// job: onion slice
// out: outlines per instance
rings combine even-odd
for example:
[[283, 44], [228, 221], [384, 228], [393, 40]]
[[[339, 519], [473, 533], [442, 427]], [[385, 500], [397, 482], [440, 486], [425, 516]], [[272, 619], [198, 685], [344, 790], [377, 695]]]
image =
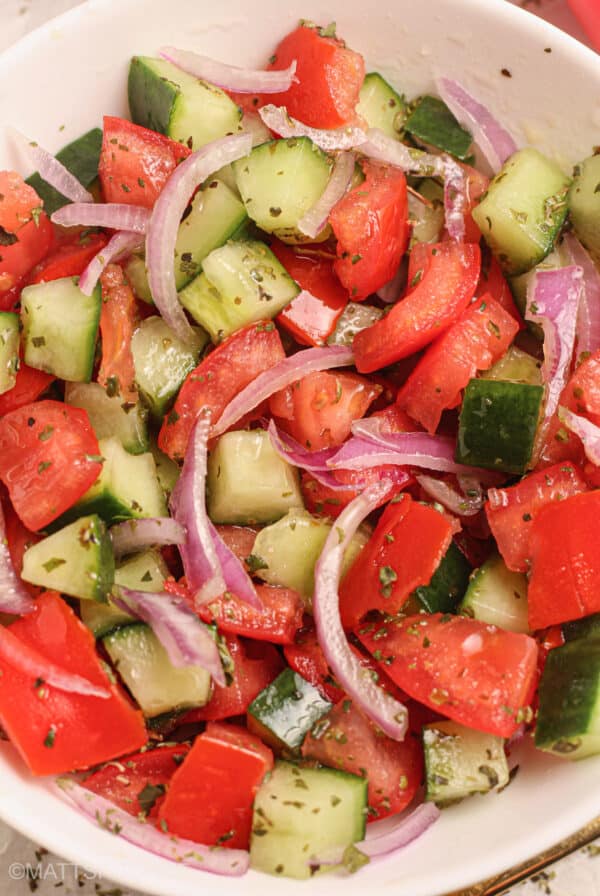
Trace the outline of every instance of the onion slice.
[[386, 304], [391, 304], [396, 302], [401, 296], [403, 291], [403, 287], [406, 277], [406, 272], [401, 264], [397, 272], [394, 277], [378, 290], [375, 294]]
[[561, 422], [572, 432], [579, 437], [583, 445], [587, 459], [595, 466], [600, 466], [600, 428], [584, 417], [576, 414], [564, 407], [558, 407], [558, 416]]
[[337, 448], [327, 448], [316, 451], [311, 451], [305, 448], [292, 437], [278, 429], [274, 420], [270, 420], [268, 427], [268, 432], [275, 451], [287, 462], [310, 472], [329, 472], [328, 463], [337, 452]]
[[573, 264], [579, 266], [583, 272], [583, 286], [577, 318], [576, 335], [576, 343], [578, 355], [596, 352], [600, 347], [600, 274], [590, 256], [576, 237], [570, 233], [565, 236], [563, 244], [568, 250]]
[[96, 822], [108, 832], [119, 835], [125, 840], [157, 856], [194, 868], [222, 875], [239, 876], [245, 873], [249, 866], [249, 855], [246, 851], [205, 845], [164, 833], [157, 829], [151, 821], [144, 821], [138, 817], [131, 815], [101, 796], [64, 777], [56, 778], [56, 785], [83, 813]]
[[227, 591], [231, 592], [259, 611], [263, 611], [263, 605], [257, 593], [254, 585], [242, 562], [225, 543], [210, 520], [209, 527]]
[[279, 93], [288, 91], [295, 79], [297, 64], [295, 60], [284, 70], [251, 70], [229, 65], [196, 53], [168, 46], [160, 49], [159, 54], [185, 72], [216, 85], [226, 90], [241, 93]]
[[517, 146], [513, 138], [499, 123], [485, 106], [479, 102], [458, 82], [449, 78], [443, 77], [437, 79], [436, 84], [439, 94], [460, 124], [467, 128], [472, 135], [474, 142], [478, 145], [495, 173], [501, 168], [505, 161], [517, 151]]
[[242, 133], [213, 141], [192, 154], [176, 167], [156, 201], [148, 224], [146, 240], [146, 262], [150, 289], [156, 306], [165, 321], [183, 342], [188, 343], [194, 339], [194, 332], [179, 302], [175, 281], [175, 247], [181, 219], [193, 193], [197, 186], [222, 167], [247, 155], [252, 147], [252, 135]]
[[459, 516], [472, 516], [478, 513], [483, 507], [483, 493], [481, 488], [474, 477], [468, 477], [469, 481], [475, 482], [477, 486], [462, 486], [463, 494], [459, 493], [449, 482], [424, 474], [419, 474], [414, 476], [421, 487], [433, 500], [438, 502], [451, 512]]
[[279, 107], [270, 104], [264, 106], [259, 110], [259, 114], [267, 127], [284, 139], [292, 138], [309, 137], [315, 145], [326, 151], [350, 150], [358, 147], [367, 140], [367, 133], [361, 128], [351, 125], [336, 129], [317, 129], [309, 126], [290, 116], [284, 106]]
[[369, 487], [342, 511], [328, 537], [315, 569], [315, 587], [313, 601], [313, 610], [319, 643], [324, 653], [333, 675], [343, 689], [362, 711], [389, 736], [396, 740], [403, 740], [408, 727], [408, 715], [406, 707], [381, 689], [364, 669], [350, 648], [341, 624], [338, 592], [344, 553], [351, 539], [362, 522], [392, 491], [392, 484], [385, 481]]
[[91, 296], [102, 273], [109, 264], [123, 255], [128, 254], [143, 245], [143, 239], [140, 234], [129, 231], [120, 231], [113, 235], [108, 243], [88, 264], [79, 279], [79, 288], [86, 295]]
[[316, 238], [326, 225], [331, 211], [337, 203], [345, 194], [352, 180], [356, 158], [353, 152], [341, 152], [336, 159], [331, 176], [324, 191], [319, 199], [303, 216], [298, 223], [299, 230], [312, 239]]
[[9, 133], [13, 140], [37, 168], [42, 178], [63, 196], [73, 202], [84, 203], [93, 203], [93, 196], [79, 181], [57, 158], [42, 147], [36, 141], [31, 141], [24, 135], [16, 129], [11, 127]]
[[120, 608], [148, 624], [165, 649], [173, 666], [180, 668], [194, 666], [200, 667], [208, 671], [217, 684], [224, 687], [226, 683], [217, 645], [208, 629], [182, 599], [166, 592], [152, 593], [118, 587], [118, 597], [113, 597], [113, 602]]
[[175, 520], [169, 517], [127, 520], [114, 526], [109, 530], [114, 554], [117, 559], [125, 555], [151, 547], [156, 546], [179, 545], [184, 543], [186, 536], [185, 528]]
[[269, 370], [261, 374], [251, 383], [239, 392], [237, 396], [228, 404], [211, 432], [211, 436], [218, 436], [226, 431], [245, 415], [270, 396], [310, 373], [353, 364], [354, 356], [350, 348], [343, 346], [329, 346], [305, 349], [285, 358]]
[[141, 234], [145, 233], [149, 223], [151, 214], [148, 209], [141, 207], [119, 203], [72, 203], [57, 210], [51, 217], [52, 222], [61, 226], [87, 226], [129, 231]]
[[0, 502], [0, 612], [19, 616], [28, 614], [35, 609], [35, 602], [29, 594], [19, 577], [15, 572], [10, 553], [6, 536], [6, 527], [3, 509]]

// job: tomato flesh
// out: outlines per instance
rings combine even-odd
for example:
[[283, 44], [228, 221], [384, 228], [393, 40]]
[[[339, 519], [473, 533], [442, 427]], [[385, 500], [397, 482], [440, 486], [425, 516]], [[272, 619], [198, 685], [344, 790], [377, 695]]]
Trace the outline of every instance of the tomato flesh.
[[61, 278], [81, 275], [89, 263], [104, 247], [108, 242], [107, 237], [100, 233], [91, 233], [93, 234], [80, 235], [75, 241], [63, 243], [35, 267], [28, 277], [28, 282], [32, 284], [47, 282]]
[[135, 370], [131, 344], [132, 337], [138, 323], [137, 304], [133, 293], [125, 278], [122, 268], [115, 264], [110, 264], [101, 276], [102, 294], [102, 305], [100, 321], [100, 329], [102, 340], [102, 358], [97, 381], [113, 394], [120, 396], [123, 402], [135, 404], [139, 398], [135, 384]]

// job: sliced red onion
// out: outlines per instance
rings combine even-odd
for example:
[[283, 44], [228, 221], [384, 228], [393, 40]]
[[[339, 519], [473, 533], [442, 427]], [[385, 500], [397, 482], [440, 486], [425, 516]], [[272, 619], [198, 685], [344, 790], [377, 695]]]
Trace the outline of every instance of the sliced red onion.
[[584, 417], [576, 414], [564, 407], [558, 407], [558, 416], [561, 422], [572, 432], [579, 437], [583, 445], [587, 459], [596, 466], [600, 466], [600, 428]]
[[141, 246], [143, 242], [143, 238], [140, 234], [129, 231], [120, 231], [114, 234], [106, 246], [92, 259], [83, 272], [79, 279], [79, 288], [86, 295], [91, 296], [102, 273], [109, 264], [123, 255], [128, 254]]
[[228, 430], [240, 419], [273, 394], [285, 388], [292, 383], [313, 372], [351, 365], [354, 363], [354, 356], [350, 348], [343, 346], [330, 346], [305, 349], [285, 358], [269, 370], [261, 374], [246, 387], [228, 404], [211, 432], [211, 436], [218, 436]]
[[557, 410], [560, 397], [568, 376], [573, 355], [579, 302], [583, 287], [583, 272], [580, 267], [573, 265], [568, 267], [536, 271], [527, 290], [527, 305], [525, 317], [541, 326], [544, 333], [544, 360], [542, 368], [542, 374], [546, 389], [546, 399], [543, 420], [548, 421]]
[[414, 477], [428, 496], [442, 505], [451, 512], [459, 516], [472, 516], [479, 512], [483, 505], [483, 494], [481, 488], [474, 489], [475, 495], [470, 495], [464, 491], [460, 493], [447, 482], [425, 474], [419, 474]]
[[1, 503], [0, 505], [0, 612], [18, 616], [25, 615], [33, 611], [36, 605], [14, 569], [7, 541], [5, 519]]
[[111, 693], [108, 689], [94, 684], [82, 676], [68, 671], [54, 663], [31, 646], [21, 640], [11, 631], [10, 627], [0, 626], [0, 659], [15, 670], [40, 682], [40, 687], [47, 684], [66, 693], [77, 694], [96, 697], [102, 699], [107, 699], [111, 697]]
[[307, 236], [314, 239], [319, 235], [326, 225], [332, 209], [345, 194], [352, 180], [356, 158], [353, 152], [341, 152], [335, 161], [331, 176], [325, 189], [318, 201], [305, 213], [298, 223], [299, 230]]
[[169, 517], [127, 520], [114, 526], [109, 530], [114, 554], [116, 558], [155, 546], [179, 545], [184, 543], [186, 538], [186, 529], [175, 520]]
[[247, 155], [252, 147], [252, 135], [242, 133], [222, 138], [207, 144], [179, 164], [170, 177], [155, 203], [147, 229], [146, 244], [146, 262], [150, 289], [156, 306], [165, 321], [182, 341], [189, 344], [194, 338], [194, 332], [179, 302], [175, 281], [175, 247], [181, 219], [193, 193], [197, 186], [222, 167]]
[[60, 161], [36, 142], [30, 140], [17, 130], [11, 127], [9, 133], [19, 148], [29, 157], [43, 179], [62, 195], [73, 202], [86, 203], [93, 202], [94, 197]]
[[249, 854], [242, 850], [204, 845], [163, 832], [157, 829], [152, 821], [144, 821], [140, 817], [131, 815], [101, 796], [67, 778], [56, 778], [56, 784], [67, 797], [86, 815], [107, 831], [120, 836], [125, 840], [153, 854], [186, 866], [222, 875], [239, 876], [245, 873], [249, 866]]
[[268, 432], [275, 451], [287, 462], [310, 472], [329, 472], [328, 463], [337, 452], [337, 448], [328, 448], [317, 451], [311, 451], [305, 448], [292, 437], [277, 428], [275, 421], [271, 420], [268, 426]]
[[315, 587], [313, 601], [313, 610], [319, 642], [334, 677], [341, 687], [363, 712], [389, 736], [396, 740], [403, 740], [408, 727], [408, 713], [406, 707], [378, 686], [364, 669], [349, 645], [341, 623], [338, 592], [344, 553], [360, 524], [392, 491], [393, 485], [385, 481], [369, 487], [342, 511], [328, 537], [315, 569]]
[[391, 304], [396, 302], [402, 295], [406, 273], [402, 265], [400, 265], [397, 272], [392, 279], [377, 291], [376, 294], [385, 304]]
[[165, 592], [146, 592], [120, 587], [113, 601], [120, 609], [132, 614], [149, 625], [166, 651], [173, 666], [180, 668], [200, 667], [208, 671], [217, 684], [224, 687], [226, 683], [217, 645], [208, 628], [185, 603], [183, 599]]
[[270, 104], [262, 107], [259, 111], [260, 116], [268, 128], [284, 139], [304, 137], [309, 137], [315, 145], [326, 151], [350, 150], [358, 147], [367, 140], [367, 133], [361, 128], [351, 125], [336, 129], [318, 129], [308, 126], [289, 115], [283, 106], [279, 107]]
[[570, 254], [572, 263], [580, 267], [583, 272], [583, 286], [577, 318], [576, 335], [577, 351], [579, 355], [596, 352], [600, 347], [600, 274], [590, 256], [573, 234], [566, 234], [563, 244]]
[[101, 227], [120, 231], [124, 230], [144, 234], [149, 224], [151, 212], [145, 208], [126, 204], [114, 203], [72, 203], [57, 210], [51, 217], [52, 222], [61, 226], [78, 226]]
[[455, 160], [448, 156], [442, 156], [443, 162], [445, 224], [451, 239], [459, 242], [464, 240], [465, 234], [465, 214], [467, 207], [466, 193], [467, 189], [467, 180], [462, 168]]
[[263, 605], [256, 591], [255, 587], [242, 562], [225, 543], [210, 520], [209, 527], [226, 586], [226, 590], [231, 592], [259, 611], [263, 611]]
[[160, 49], [160, 55], [185, 72], [216, 85], [226, 90], [241, 93], [280, 93], [289, 90], [295, 80], [297, 64], [295, 59], [286, 70], [251, 70], [225, 64], [194, 52], [183, 50], [168, 46]]
[[457, 81], [443, 77], [436, 80], [438, 93], [460, 124], [467, 128], [472, 135], [475, 143], [479, 146], [494, 172], [498, 171], [507, 159], [517, 151], [517, 146], [513, 138], [498, 122], [484, 105], [479, 102]]

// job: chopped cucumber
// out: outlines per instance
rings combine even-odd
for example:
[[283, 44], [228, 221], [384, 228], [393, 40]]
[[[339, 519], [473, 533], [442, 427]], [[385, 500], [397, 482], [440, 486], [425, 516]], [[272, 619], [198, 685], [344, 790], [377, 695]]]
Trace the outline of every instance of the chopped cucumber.
[[291, 669], [287, 667], [274, 681], [261, 691], [248, 708], [248, 727], [278, 752], [289, 754], [298, 753], [305, 738], [314, 724], [332, 708], [332, 704], [322, 696], [316, 688]]
[[27, 549], [23, 558], [22, 578], [26, 581], [44, 588], [61, 592], [84, 600], [105, 601], [113, 585], [114, 573], [114, 560], [111, 542], [104, 523], [96, 514], [80, 518]]
[[477, 793], [485, 793], [493, 789], [505, 786], [510, 778], [502, 737], [473, 730], [452, 721], [443, 720], [426, 725], [423, 730], [423, 741], [426, 771], [426, 799], [443, 805], [460, 800]]
[[212, 522], [246, 525], [271, 522], [280, 518], [292, 508], [303, 507], [303, 503], [297, 470], [281, 458], [273, 448], [269, 434], [263, 430], [229, 432], [220, 437], [208, 460], [207, 493], [208, 512]]
[[167, 499], [169, 497], [179, 478], [181, 471], [180, 467], [169, 457], [159, 449], [155, 439], [153, 437], [150, 442], [150, 450], [155, 461], [157, 477]]
[[426, 95], [418, 100], [405, 122], [405, 129], [412, 137], [421, 142], [437, 148], [462, 160], [467, 159], [473, 139], [470, 133], [461, 126], [445, 103], [437, 97]]
[[124, 267], [125, 275], [136, 297], [150, 305], [154, 304], [147, 273], [145, 262], [145, 258], [141, 255], [135, 253], [130, 256]]
[[191, 76], [167, 61], [148, 57], [133, 57], [129, 68], [128, 89], [129, 105], [132, 119], [135, 123], [167, 135], [195, 150], [209, 142], [240, 130], [241, 111], [225, 92], [216, 86]]
[[367, 804], [367, 780], [338, 770], [326, 768], [310, 768], [283, 761], [277, 761], [273, 770], [260, 787], [255, 799], [250, 852], [251, 867], [281, 877], [307, 879], [311, 877], [310, 860], [326, 855], [328, 851], [351, 846], [364, 838]]
[[509, 347], [505, 355], [490, 368], [480, 374], [481, 378], [491, 380], [500, 380], [533, 385], [542, 385], [541, 362], [529, 354], [513, 345]]
[[568, 201], [570, 216], [574, 231], [581, 242], [588, 250], [597, 264], [600, 264], [600, 192], [598, 188], [600, 181], [600, 155], [594, 155], [585, 160], [576, 168], [574, 181], [568, 196]]
[[[98, 168], [103, 136], [102, 129], [94, 128], [72, 142], [56, 153], [57, 160], [86, 188], [90, 187], [98, 175]], [[50, 216], [56, 211], [71, 201], [53, 187], [36, 172], [29, 177], [26, 182], [32, 187], [43, 202], [44, 211]]]
[[14, 387], [16, 380], [16, 375], [19, 365], [20, 327], [19, 315], [11, 312], [0, 312], [0, 394], [8, 391]]
[[440, 241], [445, 224], [443, 189], [436, 181], [427, 178], [422, 181], [417, 192], [426, 199], [427, 203], [422, 202], [412, 194], [408, 195], [409, 216], [413, 224], [411, 234], [410, 249], [418, 242], [435, 243]]
[[65, 390], [65, 402], [72, 406], [84, 409], [88, 414], [90, 421], [98, 439], [108, 438], [115, 435], [126, 450], [133, 454], [139, 454], [148, 450], [148, 436], [146, 422], [146, 410], [139, 404], [124, 404], [120, 396], [109, 396], [99, 383], [67, 383]]
[[404, 100], [378, 72], [367, 73], [362, 85], [356, 110], [357, 115], [366, 121], [369, 128], [377, 128], [390, 137], [399, 139], [403, 131], [406, 115], [406, 104]]
[[[260, 228], [288, 243], [312, 242], [298, 228], [298, 222], [322, 195], [331, 174], [332, 160], [307, 137], [284, 140], [274, 140], [254, 148], [248, 157], [235, 162], [233, 166], [237, 184], [248, 214]], [[329, 230], [326, 228], [316, 241], [327, 238]]]
[[576, 640], [582, 638], [590, 638], [595, 637], [600, 638], [600, 613], [599, 613], [566, 623], [562, 627], [564, 637], [566, 641]]
[[218, 342], [242, 327], [261, 320], [274, 318], [300, 291], [298, 286], [268, 247], [263, 242], [247, 240], [229, 243], [212, 251], [203, 261], [203, 272], [179, 293], [181, 303], [191, 315], [210, 335], [213, 342]]
[[383, 311], [375, 307], [361, 303], [349, 302], [337, 321], [336, 328], [327, 341], [329, 345], [342, 345], [351, 346], [356, 334], [377, 322], [383, 315]]
[[513, 297], [529, 331], [542, 343], [544, 336], [542, 328], [536, 323], [525, 319], [528, 291], [537, 271], [560, 268], [570, 263], [570, 258], [562, 246], [556, 245], [548, 255], [537, 265], [525, 273], [508, 278], [509, 283]]
[[97, 284], [91, 296], [84, 295], [79, 288], [76, 277], [67, 277], [26, 287], [21, 294], [21, 317], [23, 326], [24, 360], [27, 365], [46, 371], [61, 379], [77, 382], [89, 382], [92, 377], [102, 301], [100, 284]]
[[464, 598], [459, 607], [459, 613], [506, 630], [521, 633], [529, 633], [527, 593], [527, 577], [523, 574], [509, 570], [502, 559], [498, 554], [494, 554], [478, 569], [474, 572]]
[[151, 718], [176, 710], [198, 707], [207, 703], [211, 693], [211, 681], [209, 673], [199, 666], [173, 667], [166, 651], [150, 627], [144, 624], [135, 624], [122, 627], [103, 638], [102, 643], [114, 665], [146, 717]]
[[465, 557], [453, 541], [450, 545], [428, 585], [418, 587], [409, 598], [417, 601], [421, 610], [431, 613], [447, 613], [454, 612], [458, 603], [467, 590], [471, 568]]
[[488, 190], [472, 214], [486, 241], [498, 259], [507, 274], [519, 274], [530, 269], [546, 257], [553, 247], [567, 214], [567, 196], [570, 180], [555, 163], [533, 148], [526, 148], [512, 155], [491, 182]]

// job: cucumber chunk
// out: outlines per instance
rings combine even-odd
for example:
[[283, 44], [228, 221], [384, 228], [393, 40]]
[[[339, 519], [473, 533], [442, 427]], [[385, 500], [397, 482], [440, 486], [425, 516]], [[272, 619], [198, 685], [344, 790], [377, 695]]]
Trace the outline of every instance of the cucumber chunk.
[[204, 259], [202, 273], [182, 290], [179, 297], [182, 305], [209, 334], [213, 342], [218, 342], [242, 327], [261, 320], [274, 318], [300, 291], [298, 286], [268, 247], [262, 241], [233, 241], [213, 251]]
[[480, 373], [481, 379], [508, 381], [533, 385], [542, 385], [541, 362], [529, 354], [513, 345], [509, 347], [505, 355], [486, 371]]
[[600, 636], [571, 641], [549, 652], [539, 685], [539, 708], [535, 734], [535, 744], [537, 748], [571, 760], [578, 760], [600, 752]]
[[69, 277], [25, 287], [21, 294], [21, 317], [23, 328], [24, 360], [27, 365], [48, 372], [61, 379], [77, 382], [89, 382], [92, 376], [102, 300], [100, 284], [96, 286], [91, 296], [84, 295], [79, 288], [77, 277]]
[[600, 192], [598, 188], [600, 181], [600, 156], [594, 154], [576, 167], [575, 177], [568, 196], [568, 201], [570, 216], [574, 231], [581, 242], [588, 250], [597, 264], [600, 264]]
[[552, 249], [567, 214], [567, 192], [571, 182], [556, 164], [532, 148], [526, 148], [512, 155], [491, 182], [487, 192], [472, 214], [486, 241], [499, 260], [505, 272], [513, 275], [525, 272], [540, 262]]
[[[90, 187], [97, 176], [103, 137], [102, 129], [94, 128], [61, 149], [56, 155], [57, 160], [86, 188]], [[42, 201], [44, 210], [49, 216], [71, 201], [59, 192], [36, 172], [25, 180], [36, 192]]]
[[418, 587], [408, 600], [417, 600], [420, 609], [430, 613], [447, 613], [454, 612], [458, 603], [467, 590], [471, 568], [465, 557], [453, 541], [433, 575], [428, 585]]
[[[307, 137], [284, 140], [274, 140], [254, 148], [248, 157], [237, 161], [233, 165], [236, 181], [248, 214], [262, 230], [272, 233], [285, 242], [292, 243], [312, 242], [298, 228], [298, 222], [322, 195], [331, 174], [332, 160]], [[325, 228], [316, 241], [327, 238], [329, 230]]]
[[509, 778], [509, 772], [502, 738], [497, 736], [473, 730], [452, 721], [438, 721], [423, 727], [423, 739], [426, 773], [426, 799], [444, 805], [460, 800], [477, 793], [483, 793], [507, 785]]
[[443, 189], [436, 181], [428, 178], [422, 181], [417, 192], [425, 198], [429, 204], [423, 202], [409, 192], [408, 197], [409, 219], [414, 222], [411, 230], [410, 249], [417, 243], [421, 242], [430, 243], [436, 243], [440, 241], [445, 224]]
[[479, 568], [474, 573], [458, 612], [463, 615], [497, 626], [506, 630], [521, 633], [529, 633], [527, 593], [527, 577], [523, 574], [509, 570], [502, 559], [498, 554], [494, 554]]
[[170, 495], [178, 480], [181, 473], [181, 468], [169, 457], [160, 450], [154, 437], [150, 440], [150, 450], [155, 461], [157, 477], [167, 500]]
[[287, 667], [273, 682], [260, 692], [248, 708], [248, 727], [278, 752], [289, 754], [299, 753], [300, 748], [306, 736], [316, 722], [332, 708], [332, 704], [322, 696], [316, 688], [291, 669]]
[[582, 638], [600, 637], [600, 612], [592, 615], [576, 620], [565, 623], [562, 628], [564, 637], [566, 641], [576, 640]]
[[362, 85], [356, 110], [357, 115], [366, 121], [369, 128], [377, 128], [390, 137], [399, 139], [403, 131], [406, 115], [406, 104], [404, 100], [379, 73], [373, 72], [366, 75]]
[[151, 305], [155, 305], [153, 299], [148, 279], [144, 256], [139, 254], [133, 253], [124, 266], [124, 272], [127, 280], [137, 298]]
[[147, 413], [140, 404], [124, 404], [120, 396], [109, 396], [99, 383], [67, 383], [65, 389], [65, 402], [72, 406], [84, 409], [88, 414], [90, 422], [99, 440], [115, 436], [127, 451], [133, 454], [139, 454], [148, 450], [149, 443], [146, 422]]
[[280, 518], [292, 508], [303, 507], [298, 471], [284, 460], [275, 452], [268, 433], [263, 430], [229, 432], [220, 437], [208, 460], [207, 491], [207, 502], [209, 515], [213, 523], [248, 525], [259, 523], [268, 523]]
[[0, 312], [0, 394], [6, 392], [14, 387], [16, 380], [16, 375], [19, 365], [20, 325], [18, 314], [10, 312]]
[[442, 100], [436, 97], [426, 95], [419, 99], [405, 122], [406, 131], [419, 141], [448, 153], [462, 160], [467, 159], [473, 139], [470, 133], [461, 126], [450, 110]]
[[329, 850], [348, 847], [364, 838], [367, 805], [367, 780], [335, 769], [303, 767], [286, 761], [277, 761], [273, 770], [260, 787], [255, 799], [250, 852], [251, 866], [257, 870], [283, 877], [306, 879], [311, 878], [310, 860], [325, 855]]
[[105, 601], [114, 581], [114, 560], [111, 542], [104, 523], [96, 514], [80, 518], [27, 549], [23, 558], [22, 578], [27, 582], [85, 600]]
[[373, 306], [350, 301], [338, 319], [335, 330], [327, 339], [329, 345], [342, 345], [351, 346], [356, 334], [381, 319], [384, 311]]
[[128, 94], [131, 117], [135, 123], [167, 135], [195, 150], [209, 142], [240, 130], [241, 110], [222, 89], [188, 74], [167, 61], [149, 57], [133, 57], [130, 64], [128, 82]]
[[166, 651], [149, 626], [142, 624], [133, 624], [120, 628], [103, 638], [102, 642], [112, 662], [146, 717], [151, 718], [173, 711], [203, 706], [210, 699], [211, 689], [210, 675], [206, 670], [196, 666], [178, 667], [173, 666]]

